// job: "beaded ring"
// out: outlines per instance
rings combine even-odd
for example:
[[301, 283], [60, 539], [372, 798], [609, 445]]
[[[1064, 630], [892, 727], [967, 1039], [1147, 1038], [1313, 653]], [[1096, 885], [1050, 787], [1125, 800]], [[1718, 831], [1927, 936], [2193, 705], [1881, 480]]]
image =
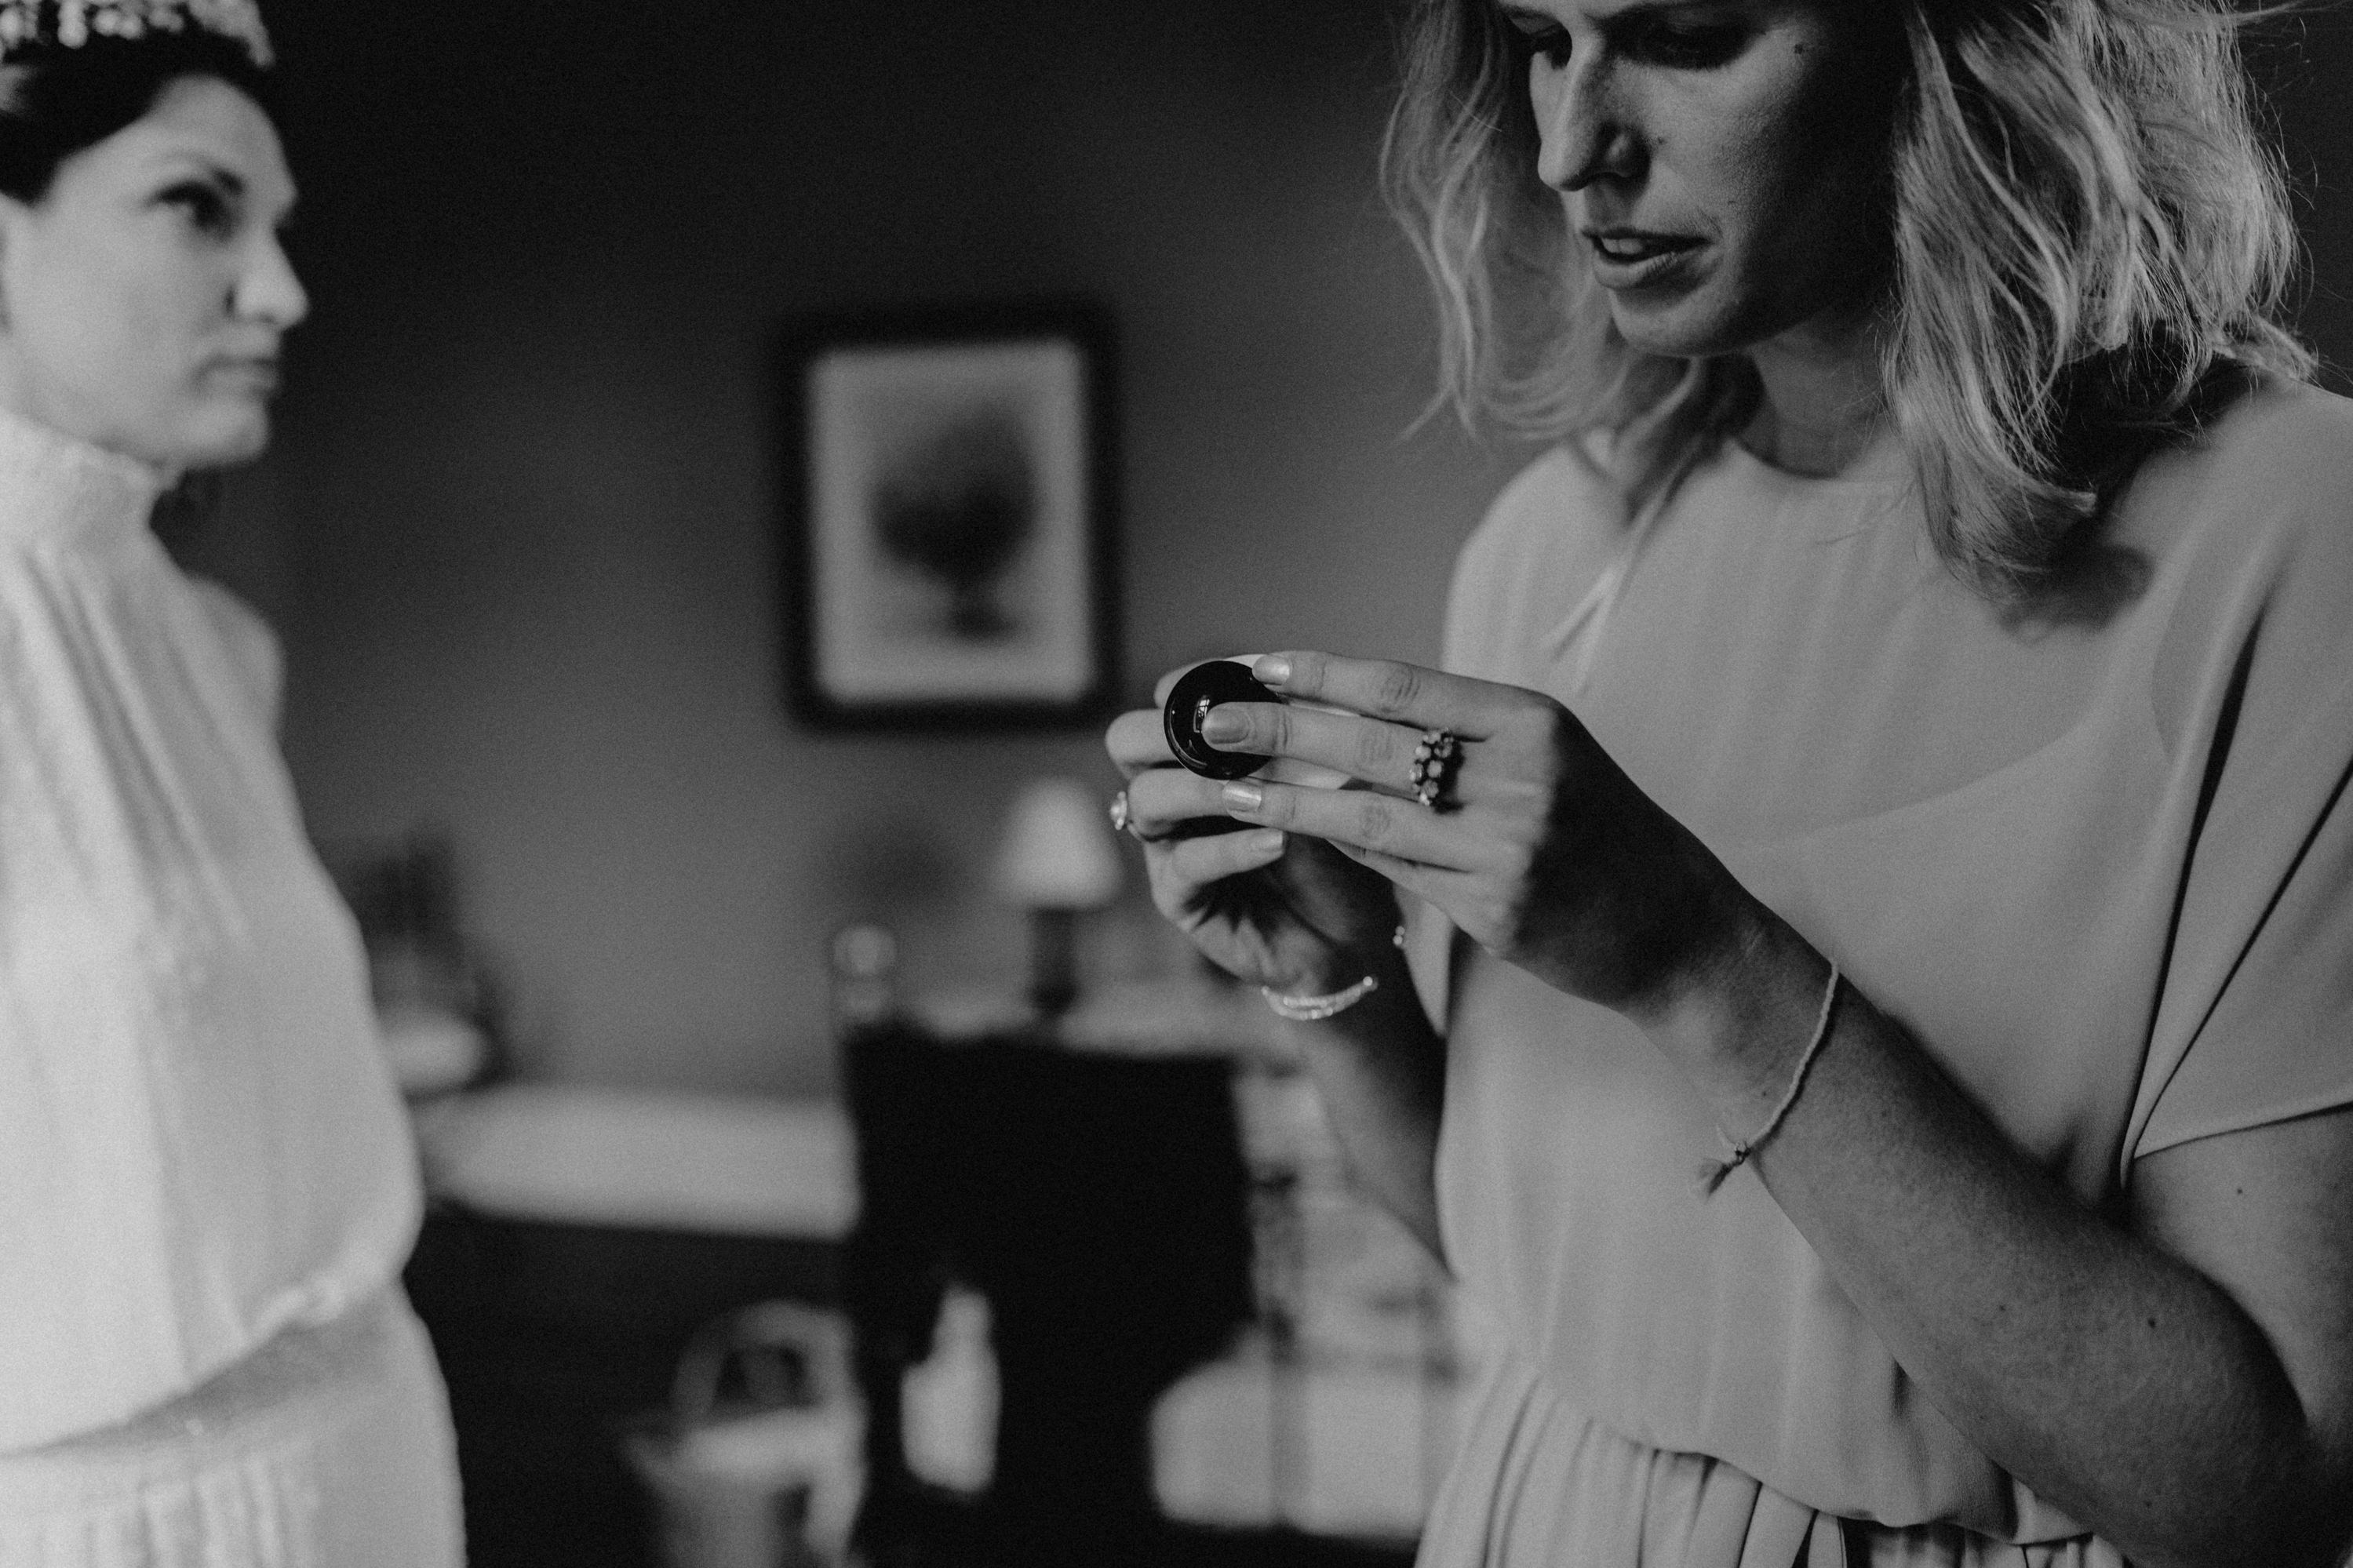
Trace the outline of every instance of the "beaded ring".
[[1423, 807], [1435, 811], [1448, 808], [1441, 805], [1461, 759], [1461, 742], [1452, 731], [1442, 729], [1426, 730], [1414, 753], [1408, 775], [1416, 799]]

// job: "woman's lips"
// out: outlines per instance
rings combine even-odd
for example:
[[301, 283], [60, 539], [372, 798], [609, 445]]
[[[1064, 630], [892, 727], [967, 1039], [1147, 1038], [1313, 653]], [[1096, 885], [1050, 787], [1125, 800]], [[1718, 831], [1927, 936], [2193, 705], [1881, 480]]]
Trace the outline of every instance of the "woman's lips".
[[1593, 260], [1596, 279], [1608, 289], [1628, 289], [1660, 281], [1698, 248], [1701, 242], [1694, 237], [1620, 228], [1584, 231]]
[[239, 389], [268, 394], [277, 391], [280, 380], [280, 365], [274, 358], [258, 357], [233, 357], [216, 361], [209, 368], [211, 378], [216, 384], [225, 383]]

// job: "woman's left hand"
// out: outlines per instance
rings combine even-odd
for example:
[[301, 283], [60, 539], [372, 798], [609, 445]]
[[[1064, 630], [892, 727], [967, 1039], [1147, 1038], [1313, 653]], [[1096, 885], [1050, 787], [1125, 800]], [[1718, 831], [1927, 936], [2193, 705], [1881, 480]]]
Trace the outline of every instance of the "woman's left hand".
[[[1403, 664], [1293, 651], [1258, 658], [1256, 678], [1285, 697], [1346, 711], [1269, 703], [1229, 703], [1212, 710], [1201, 733], [1219, 749], [1294, 759], [1342, 771], [1372, 788], [1335, 791], [1250, 778], [1226, 786], [1226, 807], [1238, 819], [1321, 838], [1439, 908], [1486, 950], [1567, 992], [1639, 1017], [1664, 1006], [1738, 942], [1748, 897], [1719, 860], [1629, 779], [1566, 707], [1539, 692]], [[1419, 803], [1409, 780], [1417, 745], [1430, 730], [1451, 731], [1461, 748], [1434, 806]]]

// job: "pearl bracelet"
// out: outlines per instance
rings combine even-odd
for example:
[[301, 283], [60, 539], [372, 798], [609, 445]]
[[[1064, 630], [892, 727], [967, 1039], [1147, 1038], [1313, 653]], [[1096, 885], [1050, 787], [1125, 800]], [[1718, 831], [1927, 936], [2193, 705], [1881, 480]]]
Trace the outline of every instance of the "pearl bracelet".
[[1338, 991], [1320, 995], [1303, 995], [1279, 993], [1271, 987], [1261, 986], [1261, 991], [1271, 1009], [1280, 1016], [1290, 1021], [1313, 1022], [1327, 1019], [1355, 1005], [1378, 987], [1378, 981], [1368, 973], [1354, 984]]

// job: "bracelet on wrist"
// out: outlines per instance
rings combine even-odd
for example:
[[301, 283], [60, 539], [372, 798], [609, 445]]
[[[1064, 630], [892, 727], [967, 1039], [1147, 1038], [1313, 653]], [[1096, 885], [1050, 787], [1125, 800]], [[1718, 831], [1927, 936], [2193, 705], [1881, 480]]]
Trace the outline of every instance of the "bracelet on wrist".
[[[1289, 1021], [1319, 1022], [1347, 1009], [1378, 988], [1378, 981], [1368, 973], [1356, 982], [1337, 991], [1317, 995], [1282, 993], [1270, 986], [1259, 987], [1271, 1010]], [[1390, 935], [1390, 944], [1402, 952], [1406, 943], [1406, 927], [1400, 921]]]
[[1289, 1021], [1314, 1022], [1327, 1019], [1351, 1007], [1379, 987], [1375, 976], [1367, 974], [1352, 984], [1332, 993], [1315, 995], [1280, 993], [1271, 986], [1261, 986], [1261, 990], [1270, 1008], [1280, 1016]]
[[1749, 1161], [1757, 1150], [1777, 1131], [1802, 1091], [1809, 1071], [1831, 1034], [1834, 1011], [1843, 977], [1839, 967], [1833, 961], [1811, 1034], [1783, 1093], [1760, 1130], [1746, 1140], [1735, 1140], [1718, 1129], [1718, 1137], [1725, 1151], [1725, 1159], [1704, 1161], [1700, 1167], [1695, 1191], [1704, 1199], [1713, 1195], [1733, 1171]]

